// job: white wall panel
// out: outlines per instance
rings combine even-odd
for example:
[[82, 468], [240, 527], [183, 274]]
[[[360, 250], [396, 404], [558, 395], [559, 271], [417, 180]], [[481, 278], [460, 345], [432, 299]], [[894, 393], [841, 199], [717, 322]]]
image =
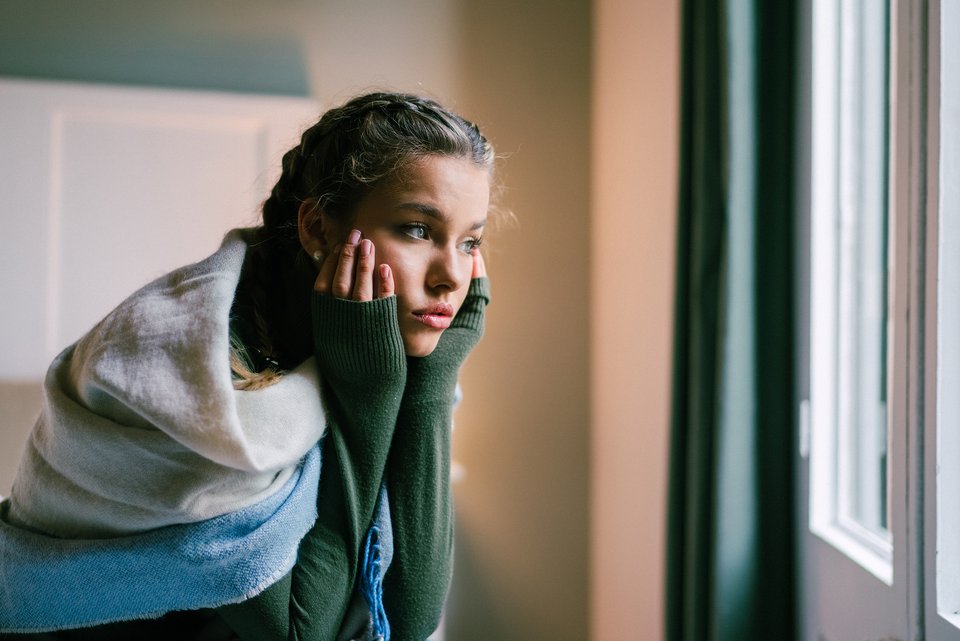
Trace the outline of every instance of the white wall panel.
[[41, 377], [50, 359], [139, 286], [176, 266], [203, 258], [215, 249], [228, 228], [256, 224], [259, 206], [279, 173], [281, 154], [295, 143], [301, 130], [317, 117], [319, 107], [305, 99], [0, 80], [0, 334], [0, 379], [36, 379]]

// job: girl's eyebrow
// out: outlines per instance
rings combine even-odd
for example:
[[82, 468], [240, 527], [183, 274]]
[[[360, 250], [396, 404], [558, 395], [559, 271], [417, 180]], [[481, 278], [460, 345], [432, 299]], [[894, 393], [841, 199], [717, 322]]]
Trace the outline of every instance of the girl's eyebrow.
[[[432, 218], [443, 224], [448, 224], [450, 221], [449, 217], [440, 210], [433, 206], [425, 203], [413, 202], [404, 202], [397, 205], [397, 209], [406, 209], [413, 210]], [[484, 218], [483, 220], [475, 222], [470, 228], [471, 231], [482, 228], [486, 225], [488, 219]]]

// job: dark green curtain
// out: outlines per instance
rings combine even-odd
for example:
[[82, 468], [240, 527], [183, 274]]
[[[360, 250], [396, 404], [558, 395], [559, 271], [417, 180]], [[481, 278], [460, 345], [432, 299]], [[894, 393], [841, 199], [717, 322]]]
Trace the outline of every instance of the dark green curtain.
[[796, 0], [685, 0], [683, 7], [682, 127], [669, 502], [666, 617], [667, 641], [790, 641], [796, 638], [794, 515], [794, 416], [793, 309], [794, 153]]

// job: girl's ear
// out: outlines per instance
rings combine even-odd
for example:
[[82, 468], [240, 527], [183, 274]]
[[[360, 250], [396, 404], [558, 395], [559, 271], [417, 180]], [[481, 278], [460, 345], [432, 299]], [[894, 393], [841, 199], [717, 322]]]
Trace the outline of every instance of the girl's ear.
[[328, 237], [330, 232], [325, 227], [322, 211], [315, 200], [305, 200], [298, 209], [298, 236], [301, 245], [308, 255], [312, 256], [319, 252], [325, 255], [329, 250]]

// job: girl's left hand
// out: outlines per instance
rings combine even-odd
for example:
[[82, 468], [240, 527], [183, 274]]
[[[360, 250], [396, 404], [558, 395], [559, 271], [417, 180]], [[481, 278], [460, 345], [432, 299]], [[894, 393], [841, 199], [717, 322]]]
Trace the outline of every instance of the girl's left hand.
[[473, 262], [473, 266], [471, 278], [473, 279], [486, 277], [487, 275], [484, 260], [479, 248], [475, 248], [472, 250]]
[[386, 298], [394, 294], [395, 288], [392, 272], [389, 266], [384, 263], [378, 266], [378, 278], [374, 278], [375, 256], [375, 247], [369, 239], [362, 239], [359, 230], [353, 230], [344, 244], [340, 245], [329, 255], [325, 257], [316, 280], [314, 290], [321, 294], [331, 294], [337, 298], [359, 301], [372, 301], [375, 282], [377, 291], [377, 298]]

